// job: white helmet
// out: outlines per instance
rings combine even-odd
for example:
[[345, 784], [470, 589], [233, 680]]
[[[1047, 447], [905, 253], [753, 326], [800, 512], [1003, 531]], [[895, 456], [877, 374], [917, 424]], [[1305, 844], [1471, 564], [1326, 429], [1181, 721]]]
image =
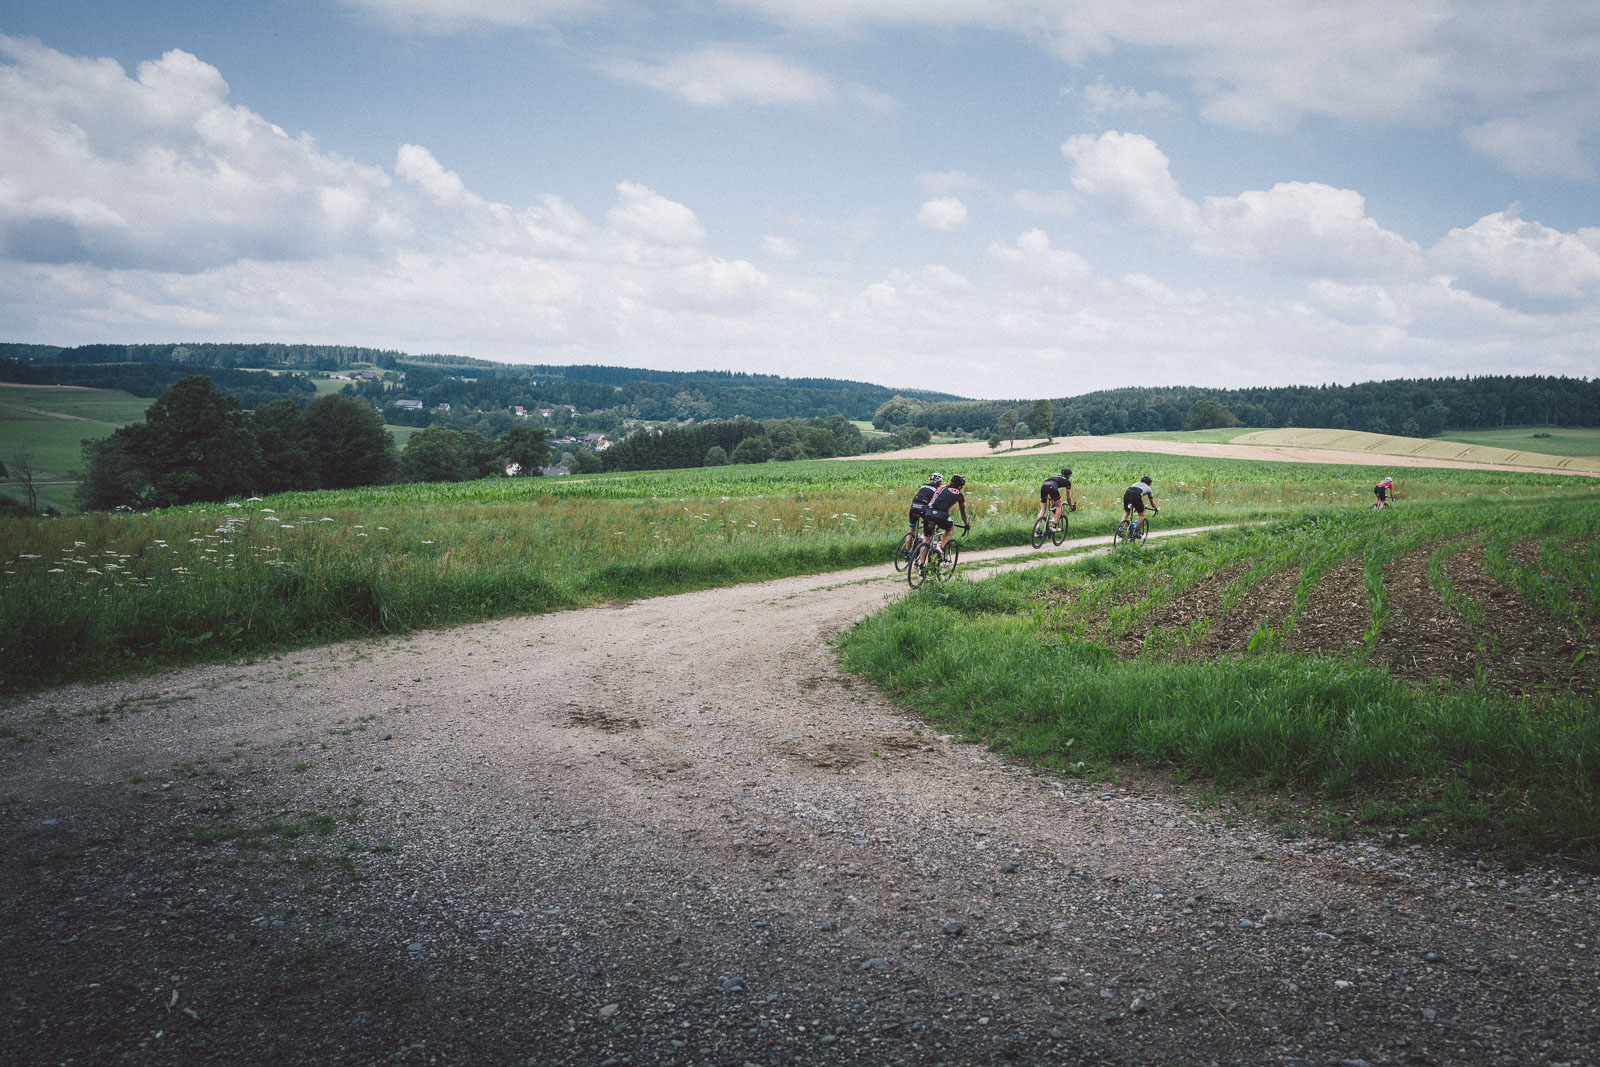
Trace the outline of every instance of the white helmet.
[[928, 483], [932, 485], [940, 485], [943, 481], [943, 477], [939, 472], [934, 472], [929, 476]]

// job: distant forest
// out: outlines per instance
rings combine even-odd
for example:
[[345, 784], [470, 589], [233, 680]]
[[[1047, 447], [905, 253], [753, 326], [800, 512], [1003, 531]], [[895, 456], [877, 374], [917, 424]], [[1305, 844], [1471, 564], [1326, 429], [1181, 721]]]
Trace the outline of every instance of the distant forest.
[[[1050, 401], [1050, 415], [1055, 435], [1192, 430], [1191, 415], [1198, 405], [1219, 407], [1225, 417], [1208, 424], [1266, 428], [1289, 426], [1339, 428], [1431, 438], [1447, 429], [1474, 429], [1514, 425], [1600, 427], [1600, 380], [1533, 376], [1488, 376], [1471, 378], [1404, 379], [1348, 385], [1269, 387], [1231, 390], [1190, 387], [1139, 387], [1101, 391]], [[904, 397], [888, 403], [873, 415], [878, 429], [924, 427], [935, 433], [989, 433], [1010, 413], [1026, 418], [1029, 405], [1019, 401], [922, 401]]]
[[[378, 407], [390, 422], [419, 426], [452, 423], [466, 412], [505, 412], [514, 407], [561, 409], [549, 426], [611, 431], [640, 422], [686, 424], [751, 419], [871, 419], [880, 430], [994, 435], [1012, 413], [1024, 420], [1034, 400], [982, 401], [834, 379], [794, 378], [723, 371], [663, 371], [596, 365], [503, 364], [469, 357], [326, 345], [242, 344], [87, 345], [75, 348], [0, 343], [0, 380], [90, 385], [154, 397], [188, 374], [203, 373], [247, 410], [285, 397], [303, 405], [315, 395], [307, 372], [347, 373], [359, 366], [374, 366], [387, 373], [348, 385], [345, 391]], [[1195, 387], [1132, 387], [1050, 399], [1050, 431], [1057, 435], [1190, 429], [1197, 404], [1221, 408], [1221, 425], [1330, 427], [1427, 437], [1444, 431], [1513, 425], [1600, 426], [1600, 379], [1529, 376], [1484, 376], [1460, 378], [1408, 379], [1340, 385], [1216, 389]], [[727, 429], [682, 446], [708, 449]], [[408, 411], [395, 407], [396, 400], [419, 401], [421, 409]], [[566, 418], [568, 404], [579, 421]]]
[[[606, 411], [621, 417], [651, 421], [751, 418], [768, 419], [843, 417], [866, 421], [897, 392], [879, 385], [826, 378], [794, 378], [723, 371], [676, 372], [593, 365], [513, 365], [451, 355], [408, 355], [394, 351], [342, 346], [262, 344], [87, 345], [74, 348], [0, 343], [0, 379], [27, 382], [54, 382], [120, 389], [151, 398], [185, 376], [205, 372], [219, 390], [238, 396], [247, 410], [258, 406], [253, 392], [266, 388], [260, 377], [238, 378], [252, 370], [344, 373], [362, 365], [405, 374], [353, 385], [351, 392], [375, 403], [392, 421], [420, 425], [443, 420], [430, 414], [446, 403], [453, 410], [503, 411], [514, 406], [529, 408], [569, 405], [581, 412]], [[399, 399], [421, 401], [425, 410], [408, 416], [387, 408]], [[951, 394], [917, 391], [904, 394], [925, 401], [954, 400]], [[262, 404], [281, 395], [260, 398]]]

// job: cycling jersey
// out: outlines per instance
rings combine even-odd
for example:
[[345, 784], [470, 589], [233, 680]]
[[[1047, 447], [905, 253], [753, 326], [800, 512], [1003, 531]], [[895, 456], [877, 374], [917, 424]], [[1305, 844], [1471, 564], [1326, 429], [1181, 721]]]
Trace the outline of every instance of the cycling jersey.
[[1153, 495], [1151, 487], [1141, 482], [1137, 482], [1125, 490], [1123, 500], [1125, 508], [1134, 508], [1140, 515], [1144, 515], [1145, 505], [1145, 499], [1149, 498], [1153, 504]]
[[914, 524], [924, 513], [928, 503], [938, 491], [938, 488], [930, 483], [923, 485], [918, 489], [911, 502], [908, 517], [909, 523]]
[[1048, 500], [1058, 500], [1062, 489], [1071, 490], [1071, 480], [1064, 476], [1053, 476], [1044, 480], [1041, 486], [1040, 495], [1041, 502]]
[[928, 511], [941, 511], [948, 514], [950, 510], [958, 504], [964, 502], [964, 496], [962, 491], [951, 486], [943, 486], [935, 493], [927, 506]]

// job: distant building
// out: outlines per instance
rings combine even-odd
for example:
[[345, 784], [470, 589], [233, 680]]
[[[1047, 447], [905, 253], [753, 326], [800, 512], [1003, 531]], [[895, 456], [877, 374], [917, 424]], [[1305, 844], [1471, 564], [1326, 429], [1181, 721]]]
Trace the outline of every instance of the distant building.
[[444, 402], [435, 406], [434, 411], [449, 412], [451, 409], [451, 404]]
[[395, 407], [405, 410], [421, 410], [423, 405], [421, 400], [407, 399], [401, 399], [393, 402]]

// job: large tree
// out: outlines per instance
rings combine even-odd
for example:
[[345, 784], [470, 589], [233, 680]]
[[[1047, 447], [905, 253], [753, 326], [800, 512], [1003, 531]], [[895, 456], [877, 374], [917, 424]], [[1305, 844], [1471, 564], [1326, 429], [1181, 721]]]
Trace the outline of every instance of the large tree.
[[313, 439], [307, 430], [300, 408], [291, 400], [284, 399], [263, 405], [253, 412], [250, 423], [261, 449], [263, 466], [259, 491], [270, 493], [291, 490], [320, 488], [320, 468]]
[[216, 392], [209, 377], [196, 375], [177, 381], [147, 409], [145, 421], [126, 426], [124, 447], [150, 478], [143, 504], [161, 508], [255, 493], [261, 469], [261, 452], [238, 400]]
[[548, 431], [539, 426], [519, 425], [511, 428], [499, 440], [501, 455], [508, 468], [515, 466], [517, 476], [540, 476], [544, 467], [549, 465], [550, 448], [547, 441]]
[[1053, 439], [1053, 418], [1051, 405], [1049, 399], [1041, 399], [1036, 401], [1026, 416], [1026, 421], [1038, 435], [1047, 439]]
[[106, 438], [84, 440], [81, 447], [86, 471], [76, 490], [79, 505], [86, 510], [112, 510], [120, 507], [134, 509], [143, 507], [151, 480], [139, 461], [128, 449], [128, 427], [122, 427]]
[[369, 404], [353, 397], [327, 395], [309, 404], [304, 413], [305, 426], [316, 447], [321, 485], [325, 488], [346, 488], [387, 482], [392, 476], [397, 465], [393, 437], [378, 414]]

